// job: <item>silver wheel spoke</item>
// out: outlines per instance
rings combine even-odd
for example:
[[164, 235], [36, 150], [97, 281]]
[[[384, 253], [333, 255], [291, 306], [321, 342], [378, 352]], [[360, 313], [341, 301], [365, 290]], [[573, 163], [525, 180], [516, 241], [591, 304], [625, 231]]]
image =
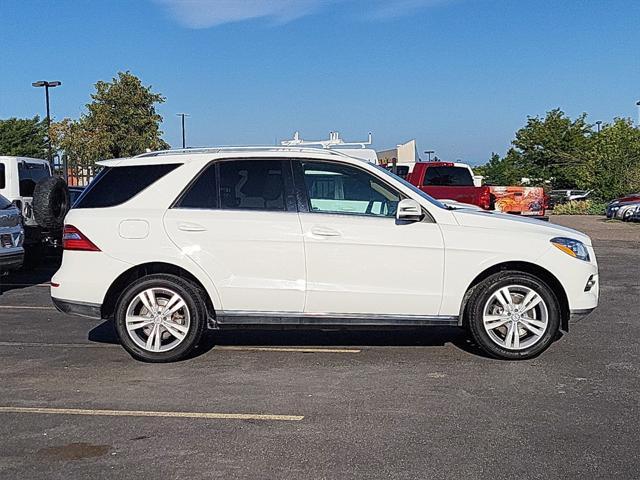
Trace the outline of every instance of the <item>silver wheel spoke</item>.
[[165, 310], [162, 315], [169, 316], [170, 316], [177, 311], [186, 306], [185, 302], [181, 299], [179, 299], [179, 301], [169, 309], [165, 309]]
[[504, 342], [506, 347], [511, 349], [519, 347], [519, 335], [517, 326], [515, 322], [511, 322], [509, 326]]
[[160, 343], [155, 340], [160, 337], [159, 327], [161, 326], [159, 324], [155, 324], [152, 329], [148, 337], [146, 342], [146, 346], [147, 350], [156, 351], [160, 350], [159, 349], [159, 345], [157, 349], [156, 347], [156, 343]]
[[163, 315], [167, 315], [167, 311], [178, 302], [182, 300], [180, 296], [178, 294], [174, 294], [168, 302], [164, 306], [161, 314]]
[[188, 328], [182, 325], [170, 321], [166, 321], [162, 324], [168, 332], [173, 336], [181, 340], [185, 337], [188, 331]]
[[542, 299], [536, 292], [530, 291], [524, 299], [521, 305], [521, 311], [522, 313], [526, 312], [530, 310], [540, 303]]
[[510, 321], [510, 317], [502, 315], [484, 315], [484, 322], [487, 329], [494, 329], [501, 326]]
[[147, 326], [153, 323], [153, 318], [142, 316], [130, 315], [126, 317], [126, 326], [129, 331], [136, 330]]
[[532, 333], [536, 335], [543, 335], [546, 329], [546, 325], [544, 322], [526, 317], [522, 317], [521, 322], [523, 327], [528, 330]]
[[505, 308], [513, 303], [512, 300], [511, 294], [508, 287], [503, 287], [495, 293], [495, 297], [501, 305]]
[[157, 306], [155, 295], [152, 290], [145, 290], [137, 296], [143, 304], [147, 310], [151, 313], [155, 313]]

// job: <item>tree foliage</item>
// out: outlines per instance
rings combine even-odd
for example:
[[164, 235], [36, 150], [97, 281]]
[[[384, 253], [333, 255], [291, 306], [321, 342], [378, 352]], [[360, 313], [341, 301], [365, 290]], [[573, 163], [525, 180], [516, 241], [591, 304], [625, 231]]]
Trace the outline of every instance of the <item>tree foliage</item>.
[[160, 126], [162, 118], [156, 111], [156, 105], [164, 102], [165, 98], [161, 94], [153, 92], [150, 86], [144, 86], [138, 77], [128, 72], [121, 72], [110, 82], [100, 81], [95, 84], [95, 93], [91, 94], [92, 101], [86, 105], [87, 111], [77, 120], [65, 119], [52, 127], [52, 136], [58, 148], [64, 151], [65, 157], [90, 163], [100, 159], [118, 158], [137, 155], [148, 149], [154, 150], [168, 148], [168, 144], [162, 140]]
[[11, 118], [4, 120], [0, 120], [0, 155], [17, 156], [22, 156], [36, 158], [47, 158], [47, 140], [46, 123], [36, 116], [30, 119], [25, 119]]
[[479, 173], [485, 176], [487, 183], [495, 185], [519, 184], [522, 178], [529, 178], [532, 184], [560, 188], [578, 188], [594, 190], [596, 198], [610, 199], [635, 191], [640, 191], [640, 132], [629, 119], [615, 119], [612, 124], [604, 124], [600, 132], [595, 132], [584, 113], [573, 121], [558, 108], [548, 112], [544, 118], [529, 117], [525, 126], [518, 130], [506, 155], [501, 157], [494, 153], [488, 163], [479, 168]]

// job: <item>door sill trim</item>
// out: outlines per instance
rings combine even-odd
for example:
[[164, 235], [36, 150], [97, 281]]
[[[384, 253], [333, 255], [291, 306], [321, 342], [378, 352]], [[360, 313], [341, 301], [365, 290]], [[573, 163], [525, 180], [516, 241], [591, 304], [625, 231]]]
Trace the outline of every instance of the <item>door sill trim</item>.
[[458, 316], [422, 315], [388, 314], [318, 313], [245, 311], [237, 310], [217, 311], [216, 321], [219, 326], [232, 325], [297, 325], [320, 326], [458, 326]]

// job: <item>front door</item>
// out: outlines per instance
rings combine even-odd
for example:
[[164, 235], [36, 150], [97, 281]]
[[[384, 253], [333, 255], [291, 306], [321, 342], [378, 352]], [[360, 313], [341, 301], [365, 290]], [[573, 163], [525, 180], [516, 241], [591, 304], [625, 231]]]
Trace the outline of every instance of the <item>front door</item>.
[[302, 313], [305, 293], [305, 263], [301, 228], [292, 194], [291, 166], [288, 160], [270, 159], [242, 160], [222, 161], [210, 164], [182, 196], [174, 207], [165, 214], [165, 223], [168, 234], [181, 251], [206, 271], [217, 289], [223, 304], [214, 306], [219, 313], [241, 316], [272, 312], [285, 312]]
[[371, 171], [357, 166], [315, 160], [295, 162], [297, 186], [303, 185], [304, 198], [300, 215], [306, 252], [307, 288], [305, 314], [344, 314], [413, 315], [434, 316], [438, 314], [442, 296], [444, 252], [442, 236], [438, 225], [430, 221], [403, 223], [396, 221], [395, 212], [402, 195]]

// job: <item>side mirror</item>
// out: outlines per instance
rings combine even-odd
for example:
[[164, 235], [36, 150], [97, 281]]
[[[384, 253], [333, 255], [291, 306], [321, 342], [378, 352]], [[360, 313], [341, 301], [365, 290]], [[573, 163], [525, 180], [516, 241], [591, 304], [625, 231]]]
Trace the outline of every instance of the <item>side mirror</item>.
[[424, 216], [422, 210], [422, 208], [418, 202], [412, 199], [402, 199], [398, 204], [396, 214], [396, 219], [398, 220], [409, 221], [414, 222], [421, 221]]

